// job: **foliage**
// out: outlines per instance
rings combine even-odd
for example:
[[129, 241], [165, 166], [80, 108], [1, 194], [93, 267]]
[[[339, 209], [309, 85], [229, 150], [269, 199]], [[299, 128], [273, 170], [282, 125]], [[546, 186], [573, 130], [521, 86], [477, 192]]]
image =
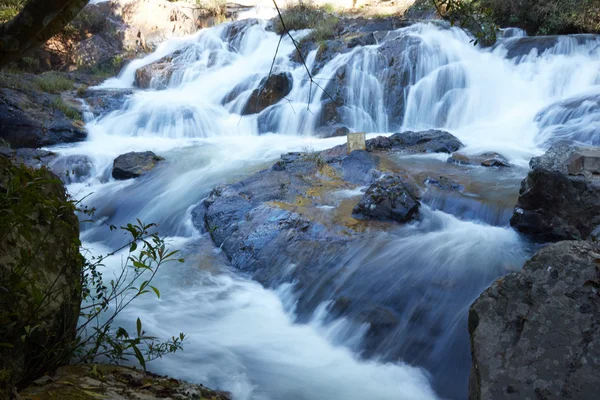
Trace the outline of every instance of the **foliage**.
[[19, 12], [27, 0], [0, 0], [0, 23], [3, 23], [15, 17]]
[[302, 157], [303, 161], [305, 161], [315, 165], [316, 169], [320, 169], [327, 164], [322, 157], [320, 152], [316, 151], [310, 146], [305, 146], [302, 150]]
[[74, 120], [82, 120], [82, 117], [78, 110], [71, 106], [65, 103], [61, 97], [56, 97], [51, 104], [52, 108], [61, 112], [67, 117]]
[[56, 94], [74, 89], [74, 82], [63, 75], [59, 73], [53, 72], [50, 72], [39, 75], [37, 78], [37, 83], [40, 89], [45, 92], [50, 93]]
[[[322, 6], [315, 5], [310, 2], [301, 0], [296, 4], [289, 7], [282, 12], [282, 17], [285, 23], [285, 27], [291, 31], [295, 30], [310, 29], [314, 30], [310, 34], [302, 39], [302, 41], [314, 40], [318, 41], [331, 39], [335, 36], [339, 23], [339, 18], [330, 13], [331, 6], [327, 4]], [[275, 32], [281, 35], [285, 33], [284, 27], [279, 18], [276, 18], [273, 26]]]
[[491, 12], [487, 7], [482, 7], [480, 0], [431, 0], [438, 13], [442, 18], [447, 20], [453, 25], [458, 25], [472, 35], [474, 44], [480, 43], [486, 47], [495, 43], [497, 38], [498, 27], [491, 16]]
[[[114, 326], [115, 318], [138, 297], [149, 294], [161, 296], [153, 281], [160, 268], [167, 263], [177, 261], [177, 251], [170, 250], [163, 239], [152, 231], [156, 226], [138, 221], [119, 228], [131, 238], [122, 246], [106, 255], [83, 258], [78, 233], [78, 222], [74, 213], [78, 208], [84, 214], [91, 215], [94, 211], [80, 207], [80, 203], [68, 198], [60, 181], [44, 167], [35, 171], [23, 166], [13, 166], [5, 157], [0, 157], [0, 278], [0, 361], [22, 358], [25, 365], [10, 369], [0, 364], [0, 373], [11, 375], [17, 370], [23, 373], [0, 381], [0, 396], [4, 385], [12, 379], [25, 384], [67, 362], [91, 362], [100, 360], [118, 363], [134, 359], [145, 369], [147, 362], [181, 349], [186, 336], [182, 333], [165, 341], [146, 334], [139, 318], [131, 323], [136, 327], [133, 333], [122, 327]], [[119, 255], [125, 250], [125, 255], [117, 276], [105, 280], [102, 271], [108, 257]], [[62, 310], [53, 316], [48, 313], [60, 306]], [[118, 229], [110, 226], [111, 232]]]

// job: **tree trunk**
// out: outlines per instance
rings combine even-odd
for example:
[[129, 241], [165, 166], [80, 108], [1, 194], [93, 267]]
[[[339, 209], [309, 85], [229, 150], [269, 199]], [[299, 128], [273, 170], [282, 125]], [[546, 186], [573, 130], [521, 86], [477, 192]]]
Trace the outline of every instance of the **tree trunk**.
[[31, 50], [41, 45], [58, 33], [70, 22], [74, 19], [90, 0], [29, 0], [25, 5], [22, 11], [13, 19], [0, 26], [0, 68], [24, 56]]

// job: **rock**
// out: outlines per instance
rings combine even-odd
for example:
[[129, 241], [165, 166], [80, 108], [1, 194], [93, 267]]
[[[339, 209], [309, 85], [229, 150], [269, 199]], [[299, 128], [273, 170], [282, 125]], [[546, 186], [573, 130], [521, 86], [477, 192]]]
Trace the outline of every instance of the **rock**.
[[246, 115], [259, 113], [268, 107], [282, 100], [292, 89], [292, 78], [290, 73], [280, 73], [278, 74], [274, 74], [269, 77], [262, 80], [258, 88], [254, 90], [250, 96], [246, 105], [242, 111], [242, 115]]
[[387, 175], [382, 178], [370, 186], [361, 200], [353, 209], [353, 217], [380, 220], [391, 220], [403, 223], [415, 218], [418, 214], [420, 204], [410, 191], [400, 176], [396, 175]]
[[379, 151], [390, 150], [392, 147], [392, 141], [388, 137], [382, 136], [377, 136], [376, 138], [370, 139], [366, 141], [366, 145], [367, 151], [373, 152], [374, 151]]
[[444, 190], [453, 191], [457, 191], [461, 192], [464, 191], [464, 186], [459, 183], [448, 178], [444, 176], [440, 176], [436, 178], [429, 177], [423, 182], [427, 185], [430, 185], [438, 188]]
[[174, 54], [173, 55], [165, 57], [155, 62], [140, 68], [135, 73], [134, 85], [139, 88], [146, 89], [155, 89], [162, 90], [166, 89], [171, 78], [177, 67], [177, 66], [172, 63]]
[[93, 163], [89, 156], [83, 155], [71, 155], [67, 156], [55, 158], [49, 163], [49, 167], [65, 184], [69, 184], [82, 181], [90, 177], [93, 169]]
[[144, 152], [131, 152], [119, 156], [114, 160], [112, 172], [113, 179], [122, 180], [136, 178], [150, 172], [157, 164], [157, 163], [165, 159], [149, 151]]
[[462, 142], [450, 133], [438, 130], [430, 130], [428, 131], [416, 132], [408, 131], [391, 135], [389, 138], [394, 148], [412, 152], [423, 153], [452, 153], [463, 147]]
[[571, 50], [566, 50], [569, 46], [556, 46], [561, 42], [569, 41], [576, 45], [583, 44], [590, 41], [596, 41], [598, 36], [591, 34], [577, 34], [579, 35], [541, 36], [531, 36], [512, 38], [500, 42], [494, 47], [501, 47], [507, 50], [506, 58], [520, 60], [530, 55], [540, 56], [548, 52], [555, 54], [569, 54], [563, 52]]
[[600, 243], [566, 241], [545, 247], [526, 264], [521, 271], [499, 279], [477, 299], [470, 309], [469, 318], [469, 332], [471, 336], [472, 366], [470, 379], [469, 398], [485, 400], [490, 399], [592, 399], [597, 397], [597, 389], [600, 385], [600, 306], [597, 290], [600, 285]]
[[[64, 102], [60, 95], [41, 92], [37, 90], [23, 89], [12, 89], [0, 87], [0, 138], [5, 140], [13, 148], [35, 148], [64, 143], [76, 142], [85, 140], [87, 136], [83, 123], [80, 119], [76, 110]], [[77, 115], [78, 119], [72, 119], [64, 114], [67, 108]]]
[[5, 147], [0, 147], [0, 155], [10, 159], [14, 163], [12, 164], [24, 165], [30, 168], [39, 168], [42, 166], [47, 166], [59, 156], [57, 154], [52, 152], [38, 149], [25, 148], [19, 149], [12, 149]]
[[475, 155], [468, 155], [461, 153], [452, 153], [452, 156], [448, 158], [447, 162], [460, 165], [477, 165], [487, 167], [510, 167], [510, 164], [507, 159], [503, 156], [497, 153], [493, 152], [488, 152], [482, 153]]
[[530, 163], [531, 171], [521, 184], [520, 195], [511, 222], [514, 228], [536, 240], [545, 241], [554, 241], [587, 238], [600, 223], [600, 176], [598, 172], [598, 160], [600, 156], [600, 148], [576, 146], [564, 143], [560, 143], [551, 147], [543, 156], [533, 158]]
[[346, 126], [340, 125], [333, 125], [331, 126], [324, 126], [319, 128], [315, 130], [315, 136], [325, 138], [334, 137], [347, 136], [350, 131]]
[[109, 400], [153, 400], [164, 399], [168, 400], [195, 399], [227, 400], [231, 398], [229, 393], [211, 390], [201, 385], [192, 384], [179, 380], [127, 367], [103, 364], [84, 364], [82, 365], [71, 365], [60, 368], [52, 377], [47, 377], [46, 381], [26, 388], [19, 393], [22, 399], [44, 398], [69, 399], [91, 399], [96, 397]]
[[99, 117], [107, 114], [113, 111], [121, 109], [125, 106], [126, 101], [133, 92], [131, 89], [106, 89], [100, 90], [96, 89], [94, 90], [88, 90], [82, 97], [89, 106], [89, 111], [92, 112], [95, 117]]
[[79, 252], [79, 222], [75, 214], [75, 207], [68, 199], [65, 189], [56, 176], [44, 168], [33, 170], [13, 165], [9, 159], [0, 154], [0, 189], [3, 212], [0, 227], [0, 333], [2, 344], [0, 348], [0, 399], [10, 398], [13, 386], [26, 384], [57, 368], [63, 360], [59, 357], [75, 338], [75, 331], [79, 317], [81, 298], [81, 279], [83, 259]]

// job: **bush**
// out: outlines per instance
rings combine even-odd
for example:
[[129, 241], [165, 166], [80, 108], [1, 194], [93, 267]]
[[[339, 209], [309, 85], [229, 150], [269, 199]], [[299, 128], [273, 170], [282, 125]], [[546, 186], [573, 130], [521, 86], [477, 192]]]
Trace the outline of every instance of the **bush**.
[[67, 117], [73, 120], [82, 120], [82, 117], [78, 110], [71, 106], [65, 103], [62, 98], [58, 97], [52, 101], [51, 105], [53, 109], [61, 112]]
[[[140, 221], [119, 228], [129, 235], [130, 240], [117, 250], [102, 256], [82, 257], [76, 210], [91, 216], [93, 210], [81, 209], [80, 204], [67, 196], [64, 187], [58, 178], [46, 169], [32, 170], [24, 166], [16, 166], [0, 155], [0, 266], [0, 399], [12, 391], [12, 385], [23, 387], [44, 374], [50, 374], [58, 367], [68, 362], [93, 362], [99, 360], [118, 363], [134, 358], [145, 370], [147, 362], [167, 354], [181, 350], [185, 335], [181, 333], [163, 341], [144, 333], [141, 319], [131, 321], [135, 328], [135, 333], [114, 325], [115, 318], [133, 301], [146, 294], [161, 295], [153, 283], [156, 274], [164, 264], [177, 261], [177, 251], [170, 250], [163, 239], [154, 232], [155, 224], [144, 224]], [[120, 272], [105, 281], [102, 272], [104, 260], [124, 250], [125, 254]], [[110, 225], [111, 231], [119, 229]]]
[[17, 15], [27, 0], [0, 0], [0, 24], [12, 19]]
[[[295, 30], [312, 29], [312, 33], [305, 37], [302, 41], [307, 41], [312, 40], [321, 41], [330, 39], [335, 36], [339, 23], [339, 18], [331, 14], [332, 7], [328, 4], [321, 6], [317, 6], [310, 2], [306, 2], [301, 0], [297, 4], [287, 8], [286, 10], [282, 11], [282, 17], [286, 28], [291, 31]], [[273, 27], [275, 32], [281, 35], [286, 33], [280, 18], [276, 16]]]
[[39, 75], [37, 78], [37, 83], [39, 88], [43, 91], [49, 93], [57, 94], [65, 91], [74, 90], [74, 83], [73, 81], [58, 73], [53, 72], [49, 72]]

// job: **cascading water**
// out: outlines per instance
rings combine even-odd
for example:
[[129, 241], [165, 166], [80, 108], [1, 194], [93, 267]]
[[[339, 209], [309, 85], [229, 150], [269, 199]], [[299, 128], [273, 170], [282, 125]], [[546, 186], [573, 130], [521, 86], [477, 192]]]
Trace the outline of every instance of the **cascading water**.
[[[129, 64], [117, 78], [107, 80], [100, 89], [132, 89], [137, 69], [162, 59], [166, 68], [156, 71], [148, 90], [134, 90], [117, 109], [88, 121], [88, 141], [55, 149], [63, 156], [60, 162], [87, 166], [78, 178], [72, 177], [68, 191], [95, 207], [101, 221], [120, 226], [137, 218], [160, 224], [160, 230], [187, 259], [183, 266], [167, 266], [158, 277], [162, 300], [147, 298], [133, 304], [117, 323], [126, 324], [140, 315], [149, 334], [167, 336], [183, 331], [191, 337], [183, 353], [154, 362], [152, 370], [233, 392], [235, 399], [386, 399], [465, 398], [469, 365], [466, 319], [469, 304], [498, 276], [521, 267], [530, 247], [506, 224], [525, 169], [517, 167], [499, 178], [496, 170], [455, 170], [437, 156], [398, 157], [413, 173], [443, 170], [469, 180], [471, 199], [425, 194], [422, 220], [391, 232], [375, 233], [355, 248], [337, 254], [335, 290], [365, 304], [374, 299], [383, 304], [400, 305], [404, 313], [393, 332], [384, 337], [366, 338], [367, 327], [354, 325], [348, 317], [368, 310], [358, 307], [339, 315], [331, 313], [327, 292], [333, 275], [317, 276], [314, 287], [299, 293], [290, 281], [271, 291], [239, 275], [206, 235], [193, 230], [191, 210], [219, 183], [237, 181], [271, 165], [282, 153], [307, 148], [324, 149], [343, 142], [340, 138], [318, 139], [314, 135], [332, 98], [343, 100], [335, 121], [351, 130], [381, 133], [402, 129], [445, 128], [465, 142], [464, 152], [498, 151], [519, 167], [557, 138], [598, 144], [598, 102], [600, 91], [600, 41], [597, 37], [563, 38], [541, 50], [523, 51], [520, 32], [508, 32], [505, 39], [493, 49], [474, 48], [461, 30], [421, 24], [377, 36], [378, 44], [358, 46], [324, 60], [317, 49], [305, 58], [315, 80], [327, 93], [310, 84], [304, 67], [290, 58], [295, 49], [288, 37], [282, 40], [273, 73], [290, 73], [293, 87], [283, 100], [257, 114], [240, 115], [252, 92], [268, 74], [279, 39], [263, 22], [248, 20], [201, 31], [194, 36], [163, 43], [153, 54]], [[168, 160], [150, 174], [135, 180], [115, 181], [109, 176], [113, 159], [123, 152], [153, 150]], [[82, 230], [86, 246], [101, 254], [122, 241], [100, 223]], [[273, 262], [292, 267], [295, 260], [281, 259]], [[114, 259], [107, 272], [119, 267], [119, 259]], [[358, 191], [339, 196], [357, 196]]]

